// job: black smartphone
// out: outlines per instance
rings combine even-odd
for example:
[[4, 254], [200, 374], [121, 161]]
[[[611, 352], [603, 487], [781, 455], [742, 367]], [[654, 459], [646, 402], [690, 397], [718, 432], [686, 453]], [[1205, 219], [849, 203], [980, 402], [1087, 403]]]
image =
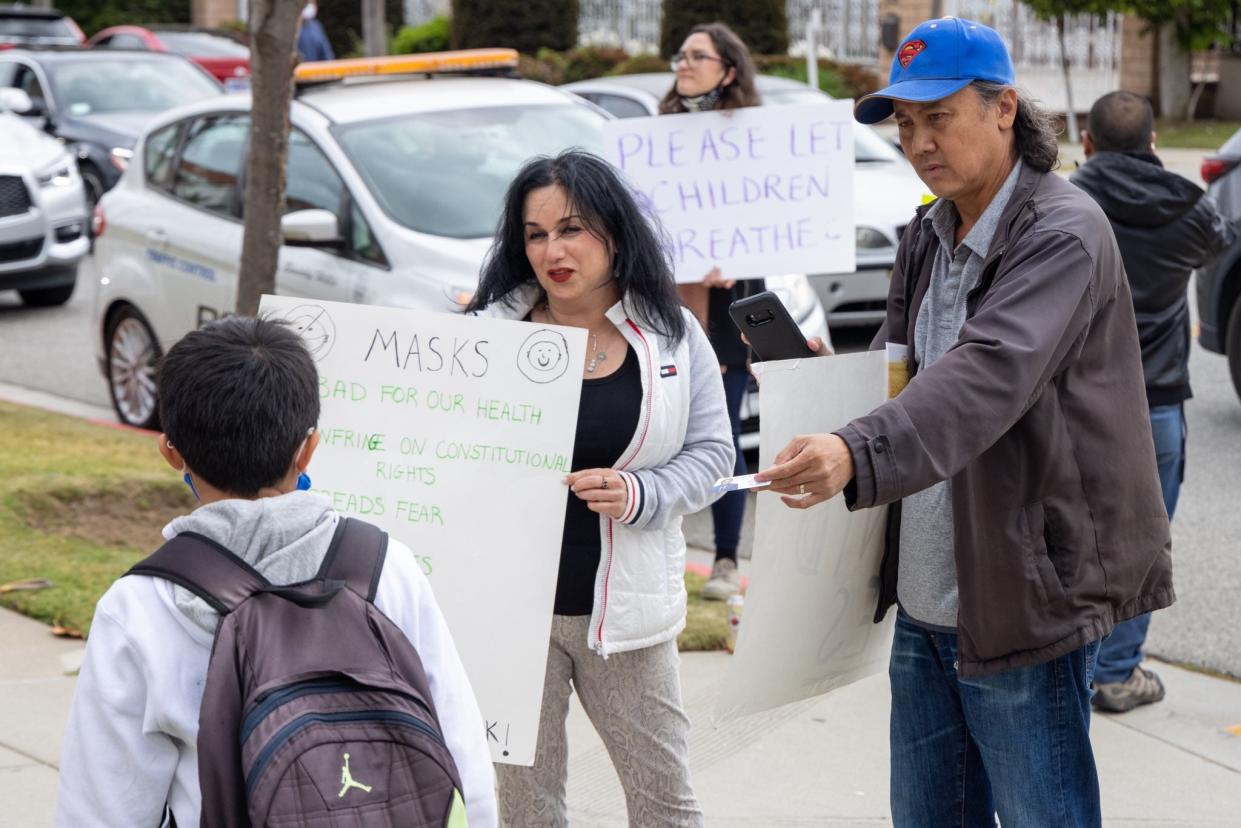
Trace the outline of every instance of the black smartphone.
[[729, 313], [734, 323], [749, 342], [759, 361], [779, 360], [817, 356], [806, 343], [806, 338], [778, 297], [772, 291], [764, 291], [756, 295], [735, 301], [729, 306]]

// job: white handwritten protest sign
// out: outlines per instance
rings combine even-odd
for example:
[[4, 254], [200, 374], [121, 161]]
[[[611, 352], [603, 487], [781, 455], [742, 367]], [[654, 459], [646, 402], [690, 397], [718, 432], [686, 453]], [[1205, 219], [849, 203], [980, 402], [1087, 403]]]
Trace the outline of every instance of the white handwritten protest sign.
[[[848, 512], [842, 495], [804, 511], [787, 508], [775, 494], [759, 493], [751, 579], [736, 650], [716, 710], [716, 720], [734, 718], [825, 693], [887, 668], [895, 612], [879, 625], [872, 624], [878, 595], [878, 573], [882, 552], [886, 507]], [[764, 467], [795, 435], [828, 432], [879, 406], [887, 397], [887, 366], [884, 352], [866, 353], [759, 364], [762, 413], [760, 453]]]
[[430, 580], [480, 704], [494, 761], [528, 765], [533, 763], [567, 492], [561, 480], [570, 469], [585, 350], [585, 332], [581, 329], [265, 295], [260, 310], [288, 320], [301, 333], [318, 365], [321, 400], [320, 445], [310, 469], [315, 490], [329, 497], [337, 511], [373, 522], [410, 547]]
[[855, 270], [855, 228], [853, 212], [854, 143], [851, 102], [826, 100], [821, 104], [744, 108], [725, 112], [693, 113], [613, 121], [605, 125], [605, 155], [646, 198], [669, 233], [677, 281], [699, 282], [716, 265], [729, 278], [761, 277], [789, 273], [850, 272]]

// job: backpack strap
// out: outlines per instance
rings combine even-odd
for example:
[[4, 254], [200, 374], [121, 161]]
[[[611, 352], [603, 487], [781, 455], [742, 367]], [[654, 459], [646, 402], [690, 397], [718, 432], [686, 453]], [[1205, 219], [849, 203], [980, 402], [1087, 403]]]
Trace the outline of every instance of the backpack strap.
[[350, 589], [373, 604], [386, 555], [389, 536], [373, 524], [341, 516], [340, 520], [318, 575], [318, 579], [343, 581]]
[[165, 543], [160, 549], [128, 570], [125, 575], [146, 575], [170, 581], [189, 590], [222, 615], [229, 613], [256, 592], [271, 586], [267, 579], [235, 554], [211, 539], [193, 532], [184, 532]]

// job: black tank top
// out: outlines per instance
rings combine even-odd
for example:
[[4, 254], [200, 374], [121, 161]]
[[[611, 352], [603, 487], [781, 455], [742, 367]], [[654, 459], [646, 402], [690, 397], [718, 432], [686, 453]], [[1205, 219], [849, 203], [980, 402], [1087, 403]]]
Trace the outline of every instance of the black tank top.
[[[621, 368], [607, 377], [583, 380], [571, 469], [575, 471], [590, 468], [607, 468], [613, 466], [630, 443], [638, 425], [642, 400], [640, 367], [636, 353], [629, 347]], [[589, 510], [585, 502], [569, 491], [566, 511], [554, 612], [560, 615], [588, 615], [592, 612], [594, 583], [601, 558], [600, 520], [598, 514]]]

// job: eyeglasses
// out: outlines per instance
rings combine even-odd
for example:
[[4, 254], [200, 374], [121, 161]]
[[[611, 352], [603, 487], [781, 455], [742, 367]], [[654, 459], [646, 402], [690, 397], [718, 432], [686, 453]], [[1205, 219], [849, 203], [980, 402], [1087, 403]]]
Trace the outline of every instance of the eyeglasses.
[[701, 51], [694, 51], [688, 52], [680, 51], [672, 55], [670, 65], [673, 71], [676, 71], [679, 63], [684, 60], [690, 67], [694, 67], [705, 61], [712, 61], [727, 65], [727, 62], [721, 58]]

